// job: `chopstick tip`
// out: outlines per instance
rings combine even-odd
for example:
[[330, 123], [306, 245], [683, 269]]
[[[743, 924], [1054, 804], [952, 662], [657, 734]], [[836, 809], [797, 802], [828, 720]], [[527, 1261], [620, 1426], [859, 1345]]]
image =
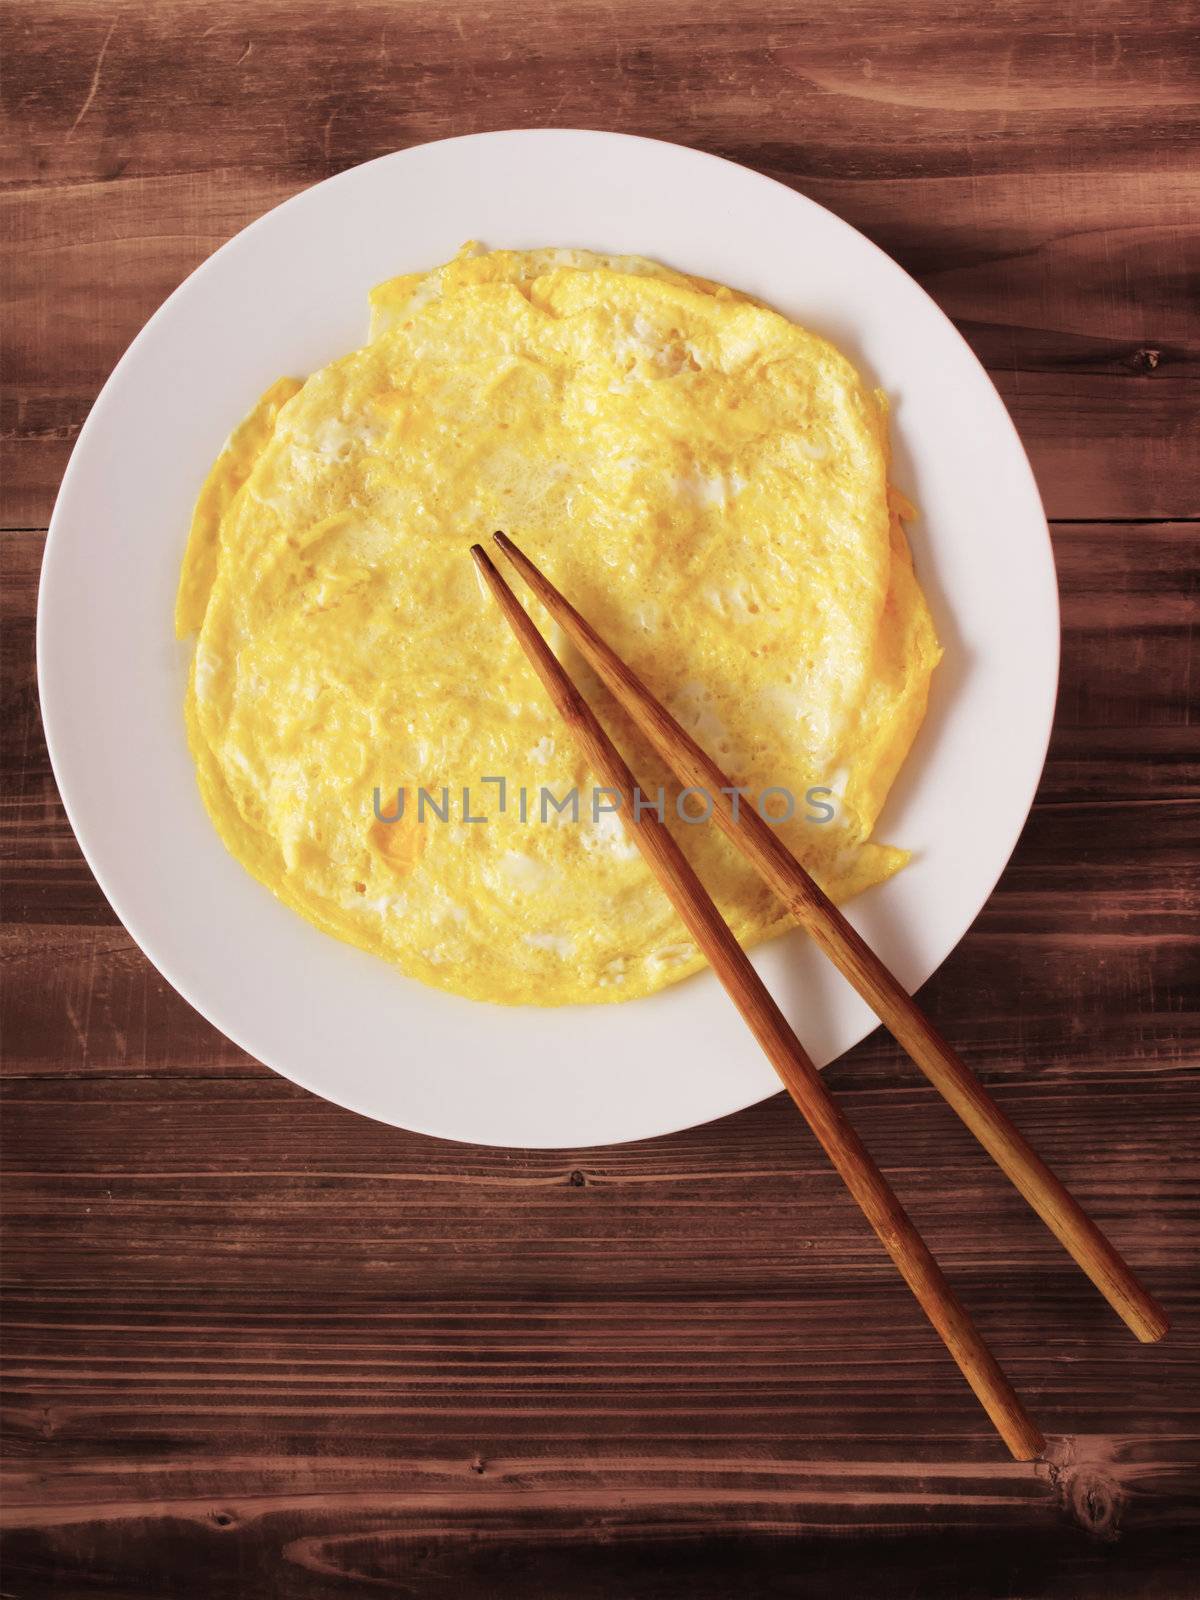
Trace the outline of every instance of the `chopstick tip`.
[[492, 580], [499, 578], [499, 573], [484, 547], [479, 543], [475, 543], [470, 548], [470, 553], [480, 574], [492, 587]]
[[1139, 1340], [1147, 1344], [1156, 1343], [1164, 1338], [1170, 1331], [1170, 1322], [1166, 1313], [1156, 1302], [1150, 1301], [1147, 1310], [1138, 1326], [1134, 1330]]

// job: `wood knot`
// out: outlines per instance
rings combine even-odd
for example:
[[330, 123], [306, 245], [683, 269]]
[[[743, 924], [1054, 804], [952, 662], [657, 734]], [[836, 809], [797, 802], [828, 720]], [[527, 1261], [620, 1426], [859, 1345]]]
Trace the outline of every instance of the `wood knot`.
[[233, 1526], [235, 1519], [232, 1514], [225, 1511], [216, 1511], [211, 1514], [211, 1521], [218, 1527], [225, 1528]]
[[1136, 372], [1149, 372], [1155, 370], [1159, 365], [1162, 353], [1161, 349], [1149, 347], [1140, 347], [1129, 356], [1128, 362], [1129, 367]]
[[1111, 1541], [1117, 1539], [1123, 1499], [1122, 1490], [1116, 1482], [1093, 1469], [1083, 1468], [1072, 1473], [1066, 1487], [1065, 1504], [1079, 1525], [1095, 1537]]
[[579, 1187], [585, 1186], [587, 1181], [585, 1175], [581, 1170], [575, 1169], [569, 1175], [568, 1182], [570, 1186]]
[[470, 1470], [474, 1473], [481, 1476], [485, 1474], [486, 1468], [485, 1464], [481, 1456], [477, 1454], [470, 1464]]

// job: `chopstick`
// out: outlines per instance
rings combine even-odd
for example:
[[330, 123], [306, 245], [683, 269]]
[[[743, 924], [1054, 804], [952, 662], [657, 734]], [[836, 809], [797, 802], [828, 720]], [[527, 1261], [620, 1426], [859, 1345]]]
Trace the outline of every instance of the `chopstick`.
[[1045, 1442], [909, 1217], [831, 1094], [674, 839], [652, 809], [639, 814], [632, 802], [638, 785], [630, 769], [482, 547], [474, 545], [471, 554], [549, 695], [600, 781], [622, 797], [621, 815], [640, 851], [781, 1078], [788, 1091], [1015, 1458], [1030, 1461], [1042, 1452]]
[[494, 539], [555, 620], [685, 786], [703, 788], [712, 799], [715, 820], [755, 866], [826, 955], [867, 1002], [1140, 1341], [1155, 1342], [1169, 1330], [1168, 1316], [1134, 1275], [1119, 1253], [1021, 1134], [916, 1003], [752, 806], [735, 806], [731, 781], [658, 701], [636, 675], [511, 540], [498, 531]]

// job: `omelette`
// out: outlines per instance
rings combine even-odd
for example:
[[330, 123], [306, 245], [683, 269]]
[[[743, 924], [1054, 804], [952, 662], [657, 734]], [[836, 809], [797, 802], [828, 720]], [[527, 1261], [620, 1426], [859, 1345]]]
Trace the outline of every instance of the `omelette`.
[[[920, 725], [939, 648], [902, 527], [913, 511], [889, 485], [888, 407], [833, 346], [744, 294], [648, 261], [572, 250], [486, 251], [471, 245], [440, 269], [391, 279], [372, 292], [369, 343], [306, 378], [277, 381], [230, 436], [199, 496], [184, 560], [175, 615], [179, 637], [197, 634], [186, 699], [186, 726], [204, 803], [228, 851], [288, 906], [321, 929], [429, 984], [488, 1002], [552, 1005], [640, 998], [699, 969], [703, 959], [568, 734], [469, 559], [470, 545], [503, 528], [589, 619], [768, 818], [823, 888], [839, 903], [898, 871], [906, 853], [871, 838], [878, 812]], [[641, 803], [662, 814], [740, 941], [748, 945], [782, 932], [792, 921], [757, 874], [678, 784], [533, 600], [530, 612], [638, 774]]]

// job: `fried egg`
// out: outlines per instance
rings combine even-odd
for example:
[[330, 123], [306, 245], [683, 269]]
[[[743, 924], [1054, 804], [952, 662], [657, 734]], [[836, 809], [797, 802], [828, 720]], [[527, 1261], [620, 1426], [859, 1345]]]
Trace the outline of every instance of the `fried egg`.
[[[502, 527], [571, 599], [760, 808], [830, 895], [840, 902], [899, 870], [906, 854], [871, 837], [879, 809], [920, 725], [939, 648], [901, 527], [911, 509], [889, 488], [887, 407], [832, 345], [743, 294], [647, 261], [571, 250], [491, 251], [471, 246], [438, 270], [391, 279], [372, 293], [370, 342], [307, 378], [276, 383], [232, 434], [199, 496], [179, 587], [176, 631], [197, 634], [185, 710], [203, 800], [227, 849], [283, 902], [329, 934], [362, 947], [421, 981], [486, 1001], [551, 1005], [642, 997], [697, 970], [703, 960], [558, 717], [469, 559], [469, 546]], [[608, 728], [742, 943], [753, 944], [790, 926], [779, 902], [660, 762], [547, 617], [529, 602], [534, 617]]]

